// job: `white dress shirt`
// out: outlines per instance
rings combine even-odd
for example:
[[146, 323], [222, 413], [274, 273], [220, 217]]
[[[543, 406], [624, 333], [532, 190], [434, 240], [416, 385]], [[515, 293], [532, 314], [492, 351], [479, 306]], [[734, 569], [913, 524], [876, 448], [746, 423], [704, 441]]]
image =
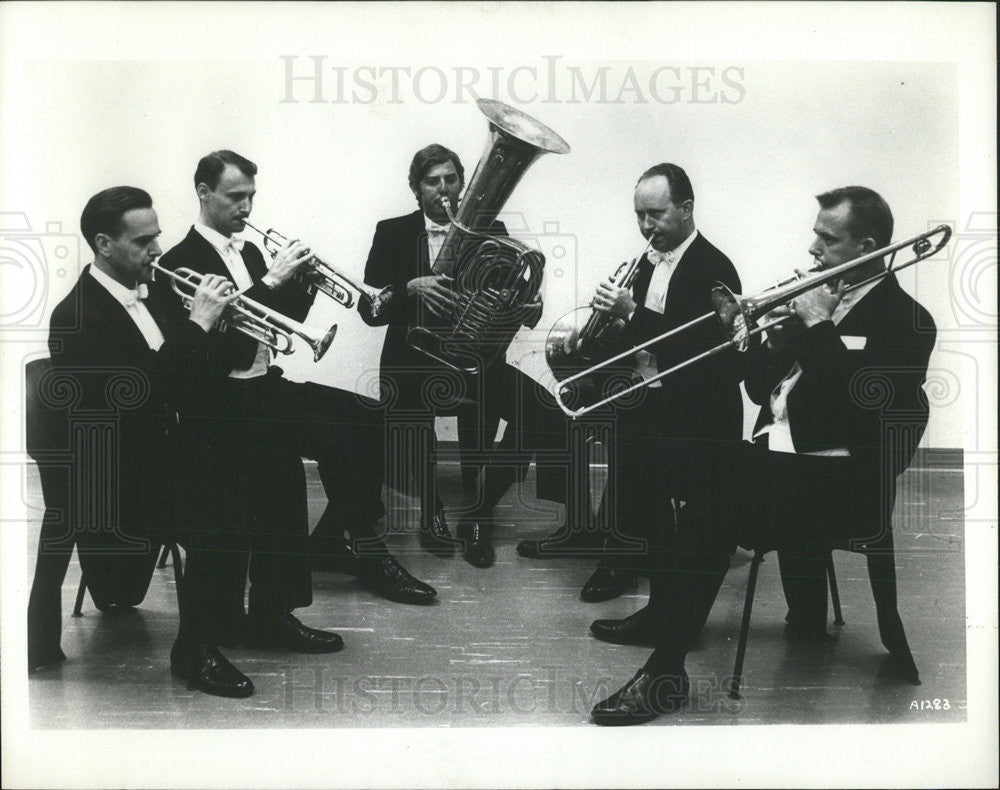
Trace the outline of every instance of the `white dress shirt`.
[[424, 218], [427, 235], [429, 256], [428, 258], [429, 264], [432, 270], [441, 250], [447, 232], [450, 226], [449, 224], [441, 225], [430, 219], [425, 213]]
[[112, 295], [124, 308], [141, 333], [151, 350], [157, 351], [163, 343], [164, 338], [159, 327], [146, 306], [142, 301], [149, 294], [146, 284], [139, 284], [136, 289], [129, 289], [116, 281], [93, 264], [89, 269], [90, 275]]
[[[671, 279], [678, 262], [699, 233], [696, 230], [680, 244], [672, 250], [664, 252], [651, 249], [647, 254], [647, 258], [654, 266], [644, 304], [645, 308], [662, 315], [665, 311], [665, 305]], [[657, 375], [658, 367], [655, 355], [644, 349], [636, 352], [636, 373], [647, 381]], [[662, 386], [660, 381], [655, 381], [648, 387], [657, 388]]]
[[[220, 256], [237, 288], [243, 291], [253, 286], [252, 278], [241, 255], [244, 239], [228, 237], [197, 221], [193, 228], [208, 241]], [[256, 354], [252, 365], [246, 370], [232, 370], [228, 377], [239, 379], [248, 379], [266, 375], [271, 356], [271, 348], [258, 341]]]
[[[789, 394], [801, 377], [803, 372], [797, 361], [772, 392], [770, 398], [770, 406], [774, 422], [764, 426], [755, 433], [753, 439], [768, 433], [768, 449], [777, 452], [796, 453], [790, 427], [787, 405]], [[839, 324], [848, 313], [879, 281], [875, 281], [845, 294], [835, 309], [831, 319], [835, 325]], [[806, 454], [825, 456], [850, 456], [850, 451], [846, 447], [814, 451]]]

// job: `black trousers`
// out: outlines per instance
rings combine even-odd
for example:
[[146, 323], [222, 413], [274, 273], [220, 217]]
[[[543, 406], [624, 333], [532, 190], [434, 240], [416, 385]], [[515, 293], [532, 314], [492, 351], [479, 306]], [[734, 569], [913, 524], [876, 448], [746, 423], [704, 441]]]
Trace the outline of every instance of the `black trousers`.
[[[436, 479], [437, 442], [435, 432], [435, 417], [457, 415], [465, 508], [472, 510], [480, 504], [483, 492], [478, 486], [479, 474], [493, 456], [496, 432], [502, 414], [509, 413], [513, 370], [500, 359], [478, 375], [465, 374], [445, 367], [431, 360], [415, 359], [412, 364], [381, 368], [385, 422], [385, 483], [399, 492], [418, 497], [424, 522], [441, 506]], [[400, 514], [390, 513], [387, 526], [390, 531], [404, 531], [404, 520]]]
[[[186, 539], [196, 547], [196, 556], [190, 557], [184, 593], [194, 631], [227, 634], [242, 613], [245, 580], [250, 573], [249, 611], [266, 616], [312, 603], [307, 541], [309, 533], [305, 480], [301, 457], [315, 459], [329, 501], [335, 505], [340, 518], [371, 525], [382, 513], [381, 486], [383, 463], [382, 415], [377, 403], [348, 392], [311, 383], [290, 382], [274, 367], [265, 376], [247, 380], [229, 379], [225, 386], [225, 410], [186, 419], [188, 457], [201, 457], [204, 475], [199, 516], [207, 529]], [[222, 585], [226, 592], [212, 601], [210, 592]]]
[[493, 385], [497, 391], [499, 414], [507, 424], [502, 438], [485, 469], [482, 513], [487, 517], [511, 487], [525, 479], [532, 460], [536, 462], [536, 494], [538, 498], [564, 504], [568, 508], [567, 518], [569, 525], [584, 525], [591, 511], [587, 444], [593, 438], [602, 438], [597, 426], [604, 424], [588, 420], [577, 423], [569, 419], [560, 409], [547, 389], [514, 367], [505, 364], [497, 373]]
[[[729, 557], [738, 544], [752, 549], [779, 549], [791, 608], [806, 617], [818, 618], [817, 608], [822, 605], [822, 621], [825, 627], [826, 561], [832, 548], [849, 548], [859, 535], [873, 535], [872, 517], [882, 503], [871, 501], [873, 488], [853, 459], [768, 452], [765, 447], [744, 442], [720, 446], [699, 446], [688, 443], [672, 444], [667, 461], [673, 472], [671, 490], [686, 503], [679, 511], [674, 550], [651, 585], [651, 605], [663, 624], [661, 641], [646, 666], [666, 674], [679, 672], [687, 653], [703, 627], [729, 566]], [[891, 555], [891, 531], [878, 529], [880, 550], [868, 553], [883, 640], [892, 653], [909, 652], [896, 609], [894, 564]], [[684, 601], [684, 606], [669, 605], [671, 601]]]

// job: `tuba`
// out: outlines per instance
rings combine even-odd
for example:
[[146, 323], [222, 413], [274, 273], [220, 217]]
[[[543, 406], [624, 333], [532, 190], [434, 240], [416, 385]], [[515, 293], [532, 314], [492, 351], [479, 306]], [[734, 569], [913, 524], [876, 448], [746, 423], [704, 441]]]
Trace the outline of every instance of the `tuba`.
[[433, 268], [435, 273], [453, 277], [456, 300], [451, 315], [445, 320], [422, 314], [410, 327], [406, 338], [411, 346], [452, 369], [471, 374], [479, 373], [508, 348], [539, 291], [545, 260], [543, 254], [515, 240], [485, 233], [480, 230], [489, 228], [527, 169], [544, 153], [567, 153], [571, 148], [558, 134], [524, 113], [498, 101], [479, 98], [477, 105], [491, 123], [487, 144], [456, 213], [445, 203], [450, 225]]

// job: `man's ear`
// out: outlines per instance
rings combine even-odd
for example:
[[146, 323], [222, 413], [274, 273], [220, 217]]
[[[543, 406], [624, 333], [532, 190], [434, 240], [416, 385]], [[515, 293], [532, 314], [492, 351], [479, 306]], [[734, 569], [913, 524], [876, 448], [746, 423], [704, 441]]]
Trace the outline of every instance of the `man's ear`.
[[870, 237], [864, 237], [861, 241], [861, 247], [865, 253], [871, 252], [877, 249], [878, 245], [875, 239], [869, 236]]
[[681, 207], [684, 213], [686, 219], [693, 215], [693, 208], [694, 204], [692, 199], [688, 199], [682, 202]]
[[97, 253], [106, 258], [110, 258], [110, 250], [111, 244], [114, 240], [111, 236], [102, 232], [95, 234], [94, 245]]
[[204, 202], [207, 196], [211, 191], [208, 186], [208, 185], [203, 182], [196, 185], [196, 193], [198, 197], [200, 202]]

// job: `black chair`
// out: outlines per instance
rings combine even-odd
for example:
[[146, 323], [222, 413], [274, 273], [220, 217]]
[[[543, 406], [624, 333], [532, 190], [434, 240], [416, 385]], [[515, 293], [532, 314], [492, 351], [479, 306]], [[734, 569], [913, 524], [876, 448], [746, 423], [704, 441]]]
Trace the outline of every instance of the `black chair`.
[[[754, 598], [759, 570], [769, 549], [758, 548], [754, 550], [750, 566], [734, 670], [729, 695], [731, 699], [741, 699], [740, 691]], [[840, 626], [844, 625], [833, 560], [832, 552], [828, 555], [827, 576], [834, 613], [834, 624]]]
[[[141, 583], [144, 567], [136, 567], [135, 572], [140, 578], [141, 591], [127, 601], [110, 601], [98, 587], [88, 582], [87, 567], [113, 567], [116, 558], [82, 555], [73, 518], [72, 468], [74, 455], [86, 449], [73, 447], [72, 410], [80, 394], [71, 377], [54, 373], [48, 357], [29, 361], [25, 366], [26, 451], [38, 468], [45, 508], [28, 608], [28, 638], [29, 670], [64, 659], [60, 646], [62, 623], [61, 604], [62, 586], [75, 545], [83, 571], [74, 611], [75, 617], [81, 614], [83, 594], [89, 585], [96, 607], [102, 611], [114, 604], [137, 605], [144, 598], [145, 588]], [[174, 555], [175, 575], [179, 585], [181, 577], [180, 555], [176, 545], [164, 547]], [[150, 545], [148, 568], [151, 573], [159, 548]]]

